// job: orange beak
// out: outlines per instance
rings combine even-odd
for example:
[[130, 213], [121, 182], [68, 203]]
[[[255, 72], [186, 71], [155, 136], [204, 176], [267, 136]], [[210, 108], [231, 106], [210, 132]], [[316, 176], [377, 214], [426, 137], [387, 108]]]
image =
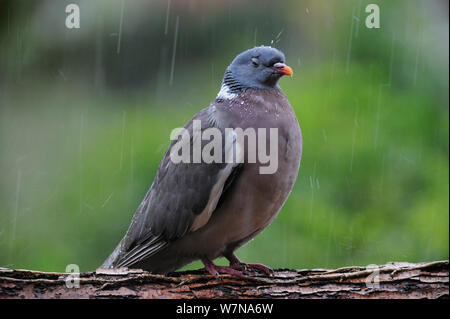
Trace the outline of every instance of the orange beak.
[[276, 63], [274, 66], [281, 74], [291, 76], [293, 75], [293, 71], [292, 68], [283, 63]]

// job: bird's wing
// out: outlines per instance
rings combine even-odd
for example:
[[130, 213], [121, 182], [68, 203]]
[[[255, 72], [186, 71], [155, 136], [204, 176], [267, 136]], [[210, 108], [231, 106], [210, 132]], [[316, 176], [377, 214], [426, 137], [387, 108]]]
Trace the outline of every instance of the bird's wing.
[[[191, 163], [174, 163], [171, 159], [170, 153], [174, 146], [180, 139], [172, 141], [161, 162], [155, 179], [149, 191], [133, 217], [131, 224], [113, 259], [112, 265], [116, 267], [130, 266], [152, 255], [167, 246], [170, 241], [181, 237], [187, 233], [203, 227], [208, 221], [216, 208], [224, 189], [228, 187], [237, 174], [239, 163], [239, 147], [236, 143], [236, 136], [226, 137], [222, 133], [222, 162], [206, 164], [202, 160], [198, 163], [192, 163], [193, 155], [193, 147], [190, 155]], [[190, 120], [184, 128], [190, 133], [190, 147], [194, 143], [193, 128], [193, 120], [200, 120], [202, 131], [214, 127], [215, 121], [211, 117], [209, 108], [201, 111]], [[232, 152], [236, 153], [234, 160], [226, 159]], [[202, 147], [209, 142], [201, 140]]]

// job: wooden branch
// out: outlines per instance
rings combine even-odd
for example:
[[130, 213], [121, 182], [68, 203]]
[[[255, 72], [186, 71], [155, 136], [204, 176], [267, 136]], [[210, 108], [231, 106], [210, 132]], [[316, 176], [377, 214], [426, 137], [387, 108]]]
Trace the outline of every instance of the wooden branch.
[[380, 265], [375, 268], [354, 266], [336, 269], [293, 270], [285, 269], [276, 270], [272, 276], [267, 276], [257, 273], [249, 273], [247, 279], [223, 274], [218, 279], [201, 270], [174, 273], [169, 276], [155, 275], [139, 270], [120, 269], [112, 271], [100, 270], [96, 272], [81, 273], [79, 277], [79, 287], [67, 288], [77, 283], [75, 274], [43, 272], [0, 268], [0, 298], [433, 298], [449, 298], [449, 261], [437, 261], [435, 262], [413, 263], [397, 262]]

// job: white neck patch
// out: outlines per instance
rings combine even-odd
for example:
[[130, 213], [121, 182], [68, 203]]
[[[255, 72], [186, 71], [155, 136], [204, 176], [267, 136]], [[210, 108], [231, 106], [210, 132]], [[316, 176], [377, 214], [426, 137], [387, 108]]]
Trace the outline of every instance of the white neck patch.
[[231, 93], [229, 88], [226, 84], [222, 84], [221, 88], [216, 98], [221, 99], [232, 99], [236, 97], [237, 95], [238, 94], [232, 93]]

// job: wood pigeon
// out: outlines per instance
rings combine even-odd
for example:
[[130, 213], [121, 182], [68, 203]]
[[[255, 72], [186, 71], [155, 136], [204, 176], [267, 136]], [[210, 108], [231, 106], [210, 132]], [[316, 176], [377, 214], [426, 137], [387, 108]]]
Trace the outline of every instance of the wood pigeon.
[[[263, 230], [274, 220], [290, 193], [297, 178], [302, 150], [302, 138], [298, 121], [290, 104], [278, 85], [279, 79], [284, 75], [293, 75], [292, 69], [284, 63], [285, 55], [273, 47], [261, 46], [247, 50], [238, 55], [227, 68], [218, 95], [210, 105], [196, 114], [184, 127], [186, 133], [191, 134], [187, 144], [205, 147], [208, 141], [194, 137], [196, 123], [201, 125], [201, 132], [213, 129], [221, 134], [222, 149], [214, 149], [217, 161], [195, 160], [193, 152], [188, 153], [188, 161], [175, 163], [170, 155], [181, 140], [181, 135], [173, 140], [163, 157], [152, 185], [134, 215], [125, 236], [100, 268], [140, 268], [153, 273], [165, 274], [200, 259], [209, 273], [215, 276], [224, 273], [242, 276], [245, 270], [261, 271], [270, 274], [271, 268], [260, 264], [246, 264], [240, 261], [235, 254], [235, 250], [247, 243]], [[263, 173], [261, 169], [268, 165], [259, 158], [254, 162], [255, 148], [250, 147], [250, 134], [246, 135], [247, 141], [237, 138], [233, 129], [239, 128], [243, 130], [252, 129], [263, 142], [257, 149], [274, 142], [269, 134], [262, 135], [262, 129], [276, 129], [275, 150], [277, 165], [275, 170]], [[219, 257], [224, 257], [230, 261], [230, 266], [217, 266], [212, 261]], [[230, 161], [226, 154], [229, 149], [235, 150]], [[229, 139], [230, 129], [234, 135]]]

